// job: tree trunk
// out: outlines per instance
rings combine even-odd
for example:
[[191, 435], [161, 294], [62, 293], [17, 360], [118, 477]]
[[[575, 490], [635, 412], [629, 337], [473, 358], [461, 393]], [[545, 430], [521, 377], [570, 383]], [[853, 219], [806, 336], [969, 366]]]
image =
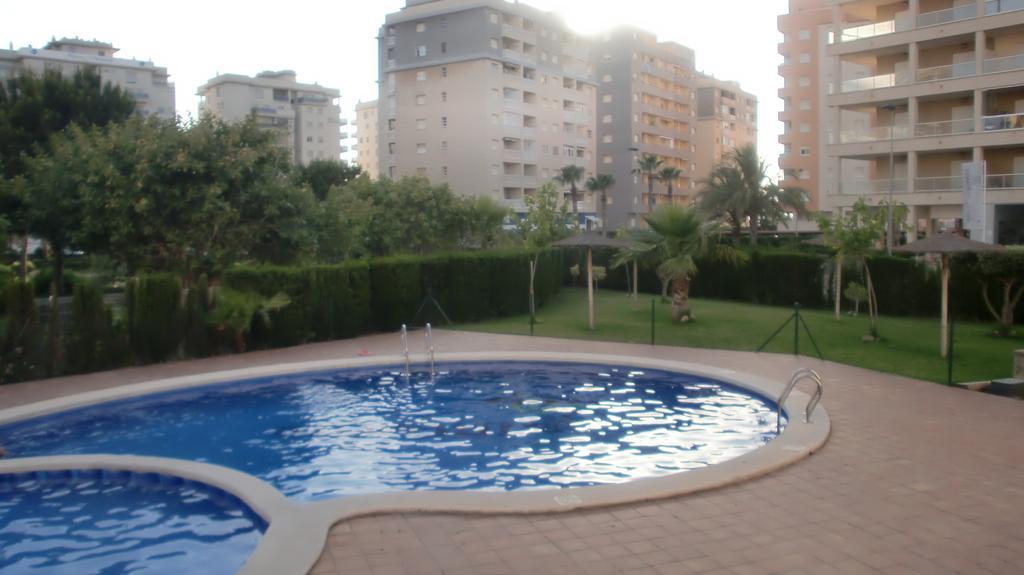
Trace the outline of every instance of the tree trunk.
[[27, 281], [28, 250], [29, 238], [28, 233], [24, 233], [21, 238], [21, 242], [20, 267], [19, 272], [21, 282]]
[[877, 320], [877, 300], [869, 268], [866, 259], [862, 262], [866, 280], [868, 296], [868, 307], [870, 326], [870, 334], [873, 339], [878, 339]]
[[[575, 183], [570, 183], [570, 190], [572, 202], [573, 212], [574, 215], [578, 215], [578, 204], [577, 191]], [[578, 216], [576, 219], [578, 224]]]
[[842, 280], [842, 255], [836, 255], [836, 268], [834, 285], [835, 307], [835, 319], [840, 321], [841, 317]]
[[1002, 280], [1003, 294], [1001, 309], [997, 312], [992, 304], [988, 294], [988, 288], [987, 284], [982, 283], [982, 293], [984, 301], [990, 313], [998, 323], [997, 333], [1001, 336], [1005, 337], [1011, 334], [1015, 318], [1014, 310], [1024, 292], [1024, 286], [1017, 289], [1016, 293], [1012, 292], [1016, 280]]
[[758, 245], [758, 239], [759, 225], [757, 217], [751, 217], [749, 227], [750, 231], [751, 243], [752, 247], [756, 248]]
[[648, 199], [648, 211], [653, 213], [655, 206], [655, 198], [653, 194], [654, 183], [653, 174], [648, 174], [648, 186], [649, 190]]
[[672, 280], [672, 319], [675, 321], [682, 321], [691, 319], [691, 312], [689, 304], [689, 287], [690, 281], [687, 276], [678, 276]]
[[671, 181], [669, 181], [667, 185], [667, 192], [668, 202], [671, 206], [673, 203], [673, 186]]
[[668, 290], [670, 283], [670, 278], [667, 277], [659, 273], [658, 276], [661, 283], [661, 295], [662, 301], [668, 300]]

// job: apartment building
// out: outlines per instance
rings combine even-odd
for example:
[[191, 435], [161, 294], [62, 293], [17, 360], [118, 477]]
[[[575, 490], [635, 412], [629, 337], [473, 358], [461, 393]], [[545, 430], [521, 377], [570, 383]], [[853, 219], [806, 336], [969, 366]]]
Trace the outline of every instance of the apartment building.
[[360, 102], [355, 106], [356, 118], [354, 123], [356, 127], [356, 163], [373, 180], [379, 179], [378, 99], [368, 102]]
[[617, 183], [611, 192], [611, 204], [608, 208], [609, 227], [635, 226], [649, 210], [649, 201], [659, 204], [667, 202], [667, 187], [660, 182], [655, 182], [653, 198], [649, 198], [648, 176], [634, 173], [642, 154], [653, 154], [663, 162], [662, 167], [675, 167], [682, 173], [673, 186], [673, 202], [687, 204], [695, 192], [697, 176], [694, 160], [696, 131], [696, 82], [693, 50], [673, 42], [659, 42], [656, 35], [634, 27], [620, 27], [596, 38], [591, 55], [596, 66], [598, 83], [597, 126], [597, 172], [611, 174]]
[[315, 159], [341, 160], [339, 91], [316, 84], [298, 83], [295, 71], [285, 70], [274, 72], [261, 72], [254, 77], [232, 74], [218, 75], [199, 88], [197, 93], [200, 97], [199, 114], [209, 113], [228, 122], [241, 122], [252, 116], [260, 127], [277, 132], [279, 145], [289, 150], [295, 164], [306, 164]]
[[708, 178], [714, 165], [733, 150], [749, 145], [757, 145], [757, 98], [753, 94], [743, 91], [738, 82], [722, 80], [702, 74], [697, 77], [697, 136], [695, 142], [694, 164], [697, 184]]
[[46, 70], [55, 70], [66, 75], [70, 75], [85, 67], [92, 67], [98, 70], [102, 82], [121, 87], [136, 100], [136, 112], [143, 117], [154, 116], [166, 119], [174, 119], [176, 115], [174, 85], [169, 82], [169, 76], [166, 68], [155, 66], [153, 62], [114, 57], [119, 50], [110, 43], [64, 38], [60, 40], [52, 40], [40, 49], [30, 47], [13, 50], [0, 50], [0, 82], [23, 71], [41, 75]]
[[779, 53], [784, 57], [778, 73], [783, 77], [783, 87], [777, 92], [783, 101], [783, 109], [777, 116], [784, 129], [778, 140], [784, 148], [778, 162], [783, 174], [780, 185], [784, 187], [800, 187], [809, 193], [808, 209], [813, 210], [824, 209], [822, 185], [826, 169], [825, 154], [826, 141], [825, 134], [827, 82], [829, 68], [825, 52], [832, 16], [830, 0], [789, 0], [789, 13], [778, 16], [778, 28], [785, 38], [779, 45]]
[[[976, 239], [1006, 243], [1024, 243], [1024, 0], [911, 0], [905, 3], [882, 0], [832, 0], [829, 7], [831, 15], [823, 45], [828, 107], [822, 119], [827, 139], [823, 207], [834, 210], [848, 207], [861, 197], [876, 203], [892, 193], [895, 200], [909, 206], [910, 240], [961, 225], [965, 209], [965, 183], [970, 183], [971, 197], [982, 196], [984, 223], [971, 231]], [[964, 177], [983, 165], [981, 177]]]
[[[524, 199], [553, 178], [564, 165], [581, 165], [585, 179], [595, 173], [595, 118], [596, 88], [589, 41], [572, 33], [560, 18], [524, 4], [492, 0], [409, 0], [401, 11], [387, 15], [379, 34], [379, 174], [392, 178], [419, 175], [450, 186], [456, 193], [467, 196], [489, 196], [520, 212], [525, 209]], [[592, 218], [595, 211], [593, 198], [585, 197], [580, 206], [581, 218]]]

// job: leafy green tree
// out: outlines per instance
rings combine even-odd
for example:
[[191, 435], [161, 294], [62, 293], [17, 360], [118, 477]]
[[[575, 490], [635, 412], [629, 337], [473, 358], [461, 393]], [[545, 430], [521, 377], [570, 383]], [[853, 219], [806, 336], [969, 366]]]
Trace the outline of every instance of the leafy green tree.
[[[869, 338], [878, 340], [877, 317], [877, 301], [867, 257], [884, 236], [886, 224], [886, 215], [884, 210], [874, 210], [862, 199], [857, 201], [851, 209], [845, 213], [838, 213], [832, 219], [822, 214], [818, 218], [819, 228], [823, 234], [825, 243], [836, 251], [836, 262], [835, 295], [837, 302], [841, 299], [841, 271], [843, 259], [847, 257], [855, 258], [861, 266], [865, 278], [870, 326]], [[837, 303], [837, 318], [839, 308]]]
[[487, 196], [472, 198], [459, 198], [460, 233], [459, 246], [464, 249], [484, 249], [493, 248], [507, 241], [508, 236], [503, 227], [506, 220], [511, 214], [510, 210], [492, 198]]
[[679, 169], [672, 166], [668, 166], [661, 168], [657, 175], [658, 180], [665, 184], [667, 189], [668, 204], [673, 204], [673, 187], [675, 182], [681, 177], [682, 173]]
[[218, 290], [213, 308], [208, 317], [208, 322], [219, 330], [230, 332], [234, 343], [235, 351], [240, 353], [245, 351], [245, 335], [250, 331], [254, 321], [259, 320], [265, 325], [270, 326], [270, 312], [279, 310], [289, 305], [291, 301], [287, 294], [280, 292], [268, 299], [255, 292], [234, 290], [225, 288]]
[[650, 154], [643, 154], [638, 161], [638, 167], [633, 170], [633, 173], [639, 174], [646, 176], [648, 185], [648, 208], [649, 212], [653, 212], [655, 207], [654, 182], [663, 163], [656, 155]]
[[308, 185], [319, 202], [326, 199], [332, 187], [342, 186], [356, 178], [362, 173], [361, 167], [337, 160], [323, 159], [316, 159], [305, 165], [296, 166], [293, 172], [294, 180], [298, 185]]
[[9, 184], [0, 186], [0, 208], [12, 231], [21, 237], [22, 251], [21, 277], [24, 281], [27, 270], [27, 254], [30, 202], [26, 184], [22, 178], [29, 170], [29, 164], [33, 156], [47, 153], [50, 147], [50, 138], [71, 126], [101, 126], [124, 121], [134, 113], [135, 101], [126, 91], [109, 83], [103, 84], [97, 70], [87, 65], [71, 76], [62, 76], [59, 72], [48, 70], [40, 76], [25, 72], [0, 83], [0, 181], [7, 180]]
[[585, 184], [586, 189], [593, 194], [598, 195], [600, 208], [600, 214], [602, 225], [602, 233], [607, 233], [607, 223], [606, 219], [607, 213], [607, 191], [615, 185], [615, 181], [613, 176], [609, 174], [599, 174], [589, 178]]
[[563, 203], [560, 208], [557, 188], [550, 182], [539, 188], [534, 194], [525, 197], [526, 213], [518, 223], [518, 230], [525, 246], [534, 252], [530, 262], [529, 300], [531, 318], [535, 318], [535, 277], [540, 251], [560, 239], [568, 235], [565, 225], [567, 210]]
[[[1014, 311], [1024, 292], [1024, 248], [1012, 247], [1002, 251], [986, 252], [978, 254], [976, 269], [981, 279], [983, 299], [987, 309], [998, 324], [997, 334], [1004, 337], [1011, 335], [1015, 320]], [[1002, 293], [1001, 303], [998, 310], [992, 303], [989, 293], [989, 282], [994, 282], [1000, 285]]]
[[574, 214], [577, 225], [579, 225], [578, 214], [578, 194], [577, 183], [584, 177], [584, 169], [580, 166], [571, 164], [562, 167], [554, 178], [555, 181], [564, 186], [569, 186], [570, 190], [572, 205], [572, 213]]
[[637, 249], [649, 251], [659, 262], [658, 272], [671, 280], [672, 315], [673, 321], [687, 321], [693, 318], [688, 299], [691, 279], [698, 272], [696, 258], [707, 257], [735, 263], [745, 260], [745, 255], [730, 246], [719, 244], [716, 237], [719, 222], [703, 220], [695, 210], [667, 204], [645, 218], [651, 234], [635, 237], [633, 241], [646, 242]]

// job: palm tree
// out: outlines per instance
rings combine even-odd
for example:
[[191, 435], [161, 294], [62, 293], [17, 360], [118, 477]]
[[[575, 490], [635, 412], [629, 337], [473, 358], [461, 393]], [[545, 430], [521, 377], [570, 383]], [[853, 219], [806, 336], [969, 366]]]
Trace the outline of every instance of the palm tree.
[[663, 162], [656, 156], [652, 154], [643, 154], [638, 161], [638, 167], [632, 172], [648, 176], [648, 211], [653, 213], [655, 204], [654, 189], [654, 182], [657, 173]]
[[585, 186], [588, 191], [595, 194], [600, 193], [600, 212], [602, 233], [607, 233], [607, 224], [606, 220], [607, 204], [607, 190], [616, 184], [613, 176], [609, 174], [599, 174], [587, 180]]
[[739, 181], [742, 186], [739, 191], [745, 209], [752, 246], [757, 247], [758, 234], [762, 217], [770, 207], [770, 203], [764, 193], [764, 184], [767, 177], [767, 168], [758, 155], [754, 144], [733, 149], [728, 158], [740, 175]]
[[636, 236], [633, 241], [646, 243], [646, 250], [655, 253], [659, 263], [658, 274], [671, 279], [672, 317], [674, 321], [687, 321], [692, 318], [689, 302], [690, 280], [697, 272], [696, 258], [707, 257], [733, 262], [742, 261], [746, 256], [730, 246], [719, 244], [714, 237], [719, 226], [716, 220], [703, 221], [696, 210], [670, 205], [644, 217], [652, 234], [645, 236]]
[[573, 212], [577, 225], [579, 224], [578, 217], [578, 197], [576, 184], [584, 176], [584, 171], [581, 166], [569, 164], [561, 168], [554, 178], [555, 181], [564, 186], [569, 186], [571, 195]]
[[668, 203], [671, 205], [673, 202], [673, 184], [683, 174], [679, 169], [671, 166], [665, 166], [657, 175], [658, 179], [667, 186]]

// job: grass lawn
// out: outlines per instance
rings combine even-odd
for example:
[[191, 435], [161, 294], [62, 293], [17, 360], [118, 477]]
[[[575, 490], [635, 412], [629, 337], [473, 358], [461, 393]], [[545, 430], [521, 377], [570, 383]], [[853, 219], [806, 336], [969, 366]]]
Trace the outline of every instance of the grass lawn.
[[[792, 314], [792, 309], [701, 299], [691, 301], [696, 320], [685, 324], [673, 322], [670, 317], [670, 304], [643, 293], [637, 305], [622, 292], [599, 290], [595, 302], [596, 331], [587, 330], [585, 290], [565, 288], [557, 299], [538, 311], [534, 335], [577, 339], [651, 343], [651, 300], [655, 301], [655, 340], [657, 344], [707, 348], [753, 351]], [[946, 382], [946, 361], [939, 357], [939, 319], [881, 317], [878, 323], [882, 341], [866, 343], [860, 339], [868, 330], [867, 314], [836, 321], [832, 312], [807, 310], [801, 312], [825, 358], [829, 360], [936, 382]], [[1013, 349], [1024, 347], [1024, 339], [993, 337], [993, 323], [956, 323], [953, 381], [965, 382], [1012, 376]], [[457, 326], [463, 330], [523, 335], [529, 335], [529, 317], [524, 315]], [[792, 322], [764, 351], [793, 353]], [[813, 346], [801, 330], [800, 349], [802, 354], [814, 356]]]

